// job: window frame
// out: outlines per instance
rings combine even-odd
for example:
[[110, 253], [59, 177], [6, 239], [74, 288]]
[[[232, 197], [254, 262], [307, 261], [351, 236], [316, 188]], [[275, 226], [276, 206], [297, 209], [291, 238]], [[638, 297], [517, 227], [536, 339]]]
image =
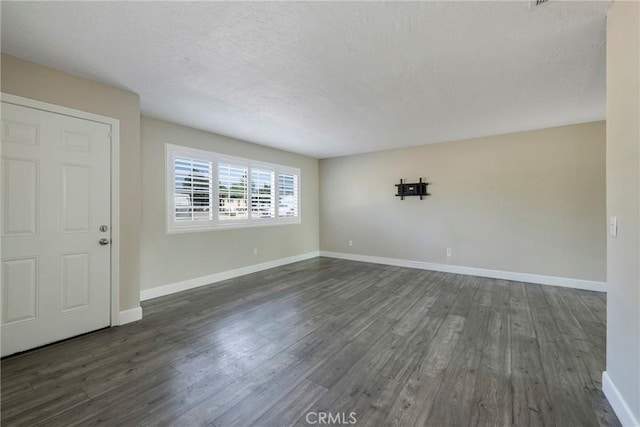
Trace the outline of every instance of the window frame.
[[[265, 162], [203, 150], [195, 148], [165, 143], [165, 200], [166, 234], [184, 233], [247, 228], [266, 226], [301, 224], [301, 172], [299, 168]], [[182, 157], [202, 161], [211, 162], [211, 207], [213, 211], [212, 220], [175, 221], [175, 180], [174, 157]], [[247, 219], [219, 219], [219, 163], [225, 163], [247, 167]], [[267, 170], [274, 172], [274, 185], [272, 189], [274, 208], [274, 217], [260, 218], [252, 218], [252, 169]], [[279, 177], [281, 173], [297, 175], [297, 217], [279, 217]]]

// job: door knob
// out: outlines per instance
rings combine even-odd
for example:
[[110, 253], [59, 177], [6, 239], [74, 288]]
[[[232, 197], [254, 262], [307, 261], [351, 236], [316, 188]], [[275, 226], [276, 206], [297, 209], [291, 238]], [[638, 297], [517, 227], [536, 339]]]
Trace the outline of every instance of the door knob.
[[105, 238], [101, 238], [99, 241], [99, 244], [102, 245], [108, 245], [109, 243], [109, 239]]

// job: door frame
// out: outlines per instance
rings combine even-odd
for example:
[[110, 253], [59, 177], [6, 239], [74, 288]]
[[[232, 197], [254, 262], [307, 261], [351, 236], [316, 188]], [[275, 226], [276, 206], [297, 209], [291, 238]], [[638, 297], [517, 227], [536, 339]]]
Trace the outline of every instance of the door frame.
[[110, 213], [111, 221], [110, 270], [110, 290], [111, 296], [110, 303], [110, 326], [119, 326], [119, 248], [120, 226], [119, 221], [120, 217], [119, 176], [120, 121], [116, 119], [40, 101], [10, 94], [0, 92], [0, 101], [11, 104], [96, 122], [109, 125], [111, 129], [110, 133], [111, 141], [110, 176], [111, 209]]

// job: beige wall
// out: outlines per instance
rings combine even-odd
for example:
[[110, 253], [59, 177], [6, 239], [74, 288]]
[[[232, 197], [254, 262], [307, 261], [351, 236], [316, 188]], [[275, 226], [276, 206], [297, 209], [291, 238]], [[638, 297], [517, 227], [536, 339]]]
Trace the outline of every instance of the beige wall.
[[[318, 160], [205, 132], [158, 120], [143, 117], [141, 124], [142, 146], [143, 206], [141, 272], [141, 289], [148, 289], [233, 269], [318, 250]], [[175, 234], [166, 234], [165, 211], [165, 143], [175, 144], [300, 168], [301, 172], [301, 224]], [[258, 256], [253, 256], [253, 248], [258, 248]]]
[[[605, 125], [603, 121], [585, 124], [430, 145], [322, 160], [320, 164], [320, 233], [322, 250], [483, 268], [600, 281], [606, 279], [605, 258], [606, 240], [605, 217]], [[415, 182], [420, 176], [428, 180], [431, 195], [422, 201], [415, 197], [402, 201], [393, 195], [400, 178]], [[445, 248], [452, 248], [453, 256], [447, 261]], [[348, 240], [353, 240], [353, 247], [348, 247]]]
[[619, 229], [618, 236], [608, 238], [607, 250], [608, 266], [607, 325], [607, 373], [636, 418], [640, 422], [640, 104], [640, 6], [638, 2], [615, 2], [607, 14], [607, 215], [618, 217]]
[[139, 306], [139, 232], [141, 207], [140, 198], [140, 134], [139, 95], [92, 81], [50, 68], [2, 54], [1, 61], [1, 88], [2, 92], [33, 99], [117, 119], [120, 121], [120, 206], [121, 210], [120, 221], [120, 311]]

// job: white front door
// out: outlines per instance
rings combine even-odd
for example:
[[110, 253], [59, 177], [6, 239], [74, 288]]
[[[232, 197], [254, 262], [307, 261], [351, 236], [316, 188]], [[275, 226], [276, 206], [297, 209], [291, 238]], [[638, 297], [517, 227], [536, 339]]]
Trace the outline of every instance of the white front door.
[[1, 132], [2, 170], [1, 178], [2, 202], [1, 346], [1, 352], [4, 356], [108, 326], [110, 322], [110, 129], [110, 125], [51, 112], [2, 102], [2, 128]]

